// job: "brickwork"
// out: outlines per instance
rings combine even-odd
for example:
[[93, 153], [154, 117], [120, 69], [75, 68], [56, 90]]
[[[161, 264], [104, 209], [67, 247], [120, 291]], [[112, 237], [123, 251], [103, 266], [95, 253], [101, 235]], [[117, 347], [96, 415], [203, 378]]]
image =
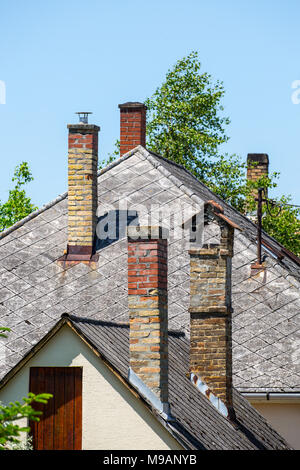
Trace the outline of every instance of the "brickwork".
[[120, 111], [120, 157], [126, 153], [134, 148], [139, 145], [146, 146], [146, 106], [141, 103], [127, 103], [119, 105]]
[[136, 239], [131, 238], [130, 226], [128, 233], [128, 292], [130, 331], [130, 367], [163, 403], [168, 403], [168, 313], [167, 290], [167, 239], [147, 237], [144, 226], [140, 238]]
[[231, 260], [233, 253], [233, 228], [227, 224], [220, 223], [221, 235], [220, 244], [206, 245], [199, 249], [190, 249], [190, 327], [191, 341], [190, 358], [190, 371], [199, 376], [206, 384], [211, 392], [219, 398], [228, 406], [232, 406], [232, 363], [231, 302]]
[[267, 154], [248, 154], [247, 159], [247, 179], [251, 181], [256, 181], [263, 176], [268, 176], [269, 170], [269, 159]]
[[68, 251], [76, 251], [80, 246], [84, 252], [92, 252], [93, 242], [96, 226], [97, 196], [97, 178], [98, 156], [98, 132], [100, 129], [98, 126], [87, 124], [68, 125], [69, 133], [68, 172]]

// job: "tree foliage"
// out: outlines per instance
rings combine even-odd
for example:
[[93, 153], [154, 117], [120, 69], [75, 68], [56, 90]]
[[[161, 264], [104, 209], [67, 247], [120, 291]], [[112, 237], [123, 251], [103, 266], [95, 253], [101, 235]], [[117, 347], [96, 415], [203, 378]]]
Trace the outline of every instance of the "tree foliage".
[[172, 69], [167, 72], [166, 79], [150, 98], [146, 99], [145, 103], [148, 109], [147, 116], [147, 147], [171, 160], [183, 165], [202, 180], [206, 180], [208, 175], [213, 171], [213, 167], [219, 159], [218, 148], [220, 144], [227, 142], [228, 138], [225, 133], [225, 128], [229, 123], [229, 119], [223, 116], [223, 108], [221, 104], [221, 100], [224, 94], [224, 88], [222, 83], [218, 81], [214, 84], [209, 74], [200, 72], [201, 66], [198, 57], [198, 53], [194, 51], [186, 57], [179, 60]]
[[39, 421], [42, 412], [34, 410], [32, 406], [35, 403], [41, 403], [46, 404], [47, 402], [52, 396], [51, 394], [37, 394], [29, 393], [27, 397], [24, 397], [22, 402], [17, 401], [9, 403], [7, 406], [0, 404], [0, 450], [9, 450], [14, 448], [14, 446], [20, 445], [20, 439], [21, 433], [30, 431], [30, 427], [26, 426], [20, 426], [16, 421], [26, 418], [32, 421]]
[[37, 209], [32, 203], [30, 198], [26, 194], [25, 189], [22, 187], [33, 180], [33, 178], [27, 162], [23, 162], [15, 168], [14, 175], [11, 181], [15, 183], [14, 188], [10, 190], [8, 200], [4, 203], [0, 203], [0, 232], [4, 230], [28, 215], [32, 212]]
[[264, 230], [270, 235], [272, 236], [288, 249], [300, 257], [300, 208], [290, 205], [291, 201], [290, 196], [282, 196], [276, 199], [274, 205], [269, 204], [269, 211], [266, 205], [264, 205], [262, 222]]
[[[227, 142], [226, 127], [230, 122], [228, 118], [223, 116], [223, 107], [221, 103], [225, 92], [222, 82], [213, 83], [212, 78], [208, 73], [201, 73], [201, 66], [197, 52], [193, 51], [188, 56], [181, 59], [169, 70], [163, 83], [145, 103], [148, 109], [147, 124], [147, 148], [185, 167], [207, 186], [224, 200], [241, 212], [247, 214], [255, 211], [256, 205], [255, 196], [260, 186], [269, 190], [277, 187], [278, 172], [273, 173], [267, 177], [263, 177], [255, 182], [246, 180], [246, 162], [236, 155], [222, 155], [219, 151], [219, 145]], [[267, 211], [267, 205], [263, 206], [263, 217], [262, 224], [265, 231], [275, 238], [287, 248], [300, 256], [300, 209], [286, 205], [290, 200], [290, 196], [283, 196], [273, 201], [282, 206], [281, 212], [274, 210]]]

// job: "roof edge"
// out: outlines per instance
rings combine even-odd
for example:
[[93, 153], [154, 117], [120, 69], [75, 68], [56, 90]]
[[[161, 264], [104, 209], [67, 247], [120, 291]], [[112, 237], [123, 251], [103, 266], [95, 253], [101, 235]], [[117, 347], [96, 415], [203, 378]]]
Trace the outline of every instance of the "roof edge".
[[204, 201], [199, 197], [189, 188], [181, 181], [170, 173], [164, 166], [160, 164], [159, 159], [162, 159], [181, 168], [184, 168], [152, 152], [148, 150], [141, 146], [140, 151], [143, 155], [152, 165], [156, 169], [173, 183], [176, 187], [182, 191], [193, 200], [197, 204], [203, 205], [205, 201]]
[[1, 240], [6, 236], [10, 234], [10, 233], [24, 225], [25, 223], [33, 219], [45, 211], [66, 198], [69, 192], [65, 192], [47, 204], [43, 205], [43, 206], [17, 222], [0, 233], [0, 240]]
[[248, 399], [251, 404], [256, 403], [300, 403], [300, 392], [263, 392], [265, 393], [259, 392], [241, 392], [244, 397]]
[[19, 362], [12, 367], [9, 371], [0, 381], [0, 390], [20, 371], [33, 356], [37, 354], [40, 350], [64, 325], [68, 324], [69, 320], [68, 314], [62, 314], [61, 318], [60, 318], [50, 330], [23, 356]]
[[98, 177], [105, 173], [111, 169], [118, 165], [139, 151], [141, 152], [145, 150], [140, 144], [133, 149], [123, 155], [115, 160], [111, 163], [105, 167], [99, 170], [98, 169], [97, 175]]
[[[203, 183], [190, 171], [182, 165], [181, 165], [162, 156], [152, 151], [148, 152], [153, 155], [153, 156], [163, 160], [169, 164], [170, 164], [184, 171], [195, 180], [198, 184], [202, 185], [211, 193], [212, 197], [213, 197], [220, 201], [220, 203], [224, 204], [239, 215], [245, 217], [252, 225], [256, 227], [256, 226], [251, 220], [244, 216], [244, 215], [215, 193], [207, 186]], [[166, 167], [162, 167], [164, 172], [165, 171], [167, 172], [174, 178], [169, 171], [164, 168]], [[188, 191], [191, 192], [191, 190]]]

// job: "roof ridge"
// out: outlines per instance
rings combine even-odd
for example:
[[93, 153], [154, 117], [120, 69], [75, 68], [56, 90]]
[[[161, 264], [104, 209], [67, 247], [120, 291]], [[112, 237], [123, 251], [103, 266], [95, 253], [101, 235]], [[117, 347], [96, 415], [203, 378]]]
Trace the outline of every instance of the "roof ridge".
[[144, 150], [144, 146], [143, 148], [140, 144], [133, 149], [129, 151], [120, 157], [109, 164], [105, 167], [99, 170], [98, 169], [97, 175], [98, 177], [110, 170], [112, 168], [118, 165], [125, 160], [126, 160], [139, 151]]
[[180, 189], [196, 203], [202, 205], [204, 202], [200, 197], [196, 195], [194, 191], [193, 191], [188, 187], [181, 181], [173, 175], [155, 159], [160, 158], [168, 162], [170, 161], [158, 155], [153, 152], [146, 149], [142, 147], [140, 151], [150, 163], [176, 186]]
[[182, 165], [168, 159], [160, 155], [155, 153], [156, 152], [148, 151], [152, 154], [157, 158], [161, 159], [174, 166], [178, 167], [178, 168], [183, 170], [187, 173], [199, 184], [203, 187], [210, 192], [213, 197], [217, 198], [224, 204], [234, 211], [239, 215], [247, 219], [252, 225], [256, 226], [251, 220], [227, 202], [225, 201], [213, 191], [206, 185], [197, 178], [192, 172]]

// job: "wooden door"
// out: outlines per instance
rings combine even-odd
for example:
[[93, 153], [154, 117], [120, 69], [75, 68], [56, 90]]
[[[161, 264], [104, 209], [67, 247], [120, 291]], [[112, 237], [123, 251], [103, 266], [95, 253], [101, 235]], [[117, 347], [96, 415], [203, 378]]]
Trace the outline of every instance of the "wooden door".
[[35, 450], [81, 450], [82, 442], [82, 368], [78, 367], [32, 367], [30, 370], [30, 392], [37, 394], [40, 393], [50, 393], [54, 396], [48, 401], [47, 405], [39, 404], [35, 404], [34, 408], [43, 412], [39, 422], [31, 422], [31, 433], [33, 437], [33, 446]]

